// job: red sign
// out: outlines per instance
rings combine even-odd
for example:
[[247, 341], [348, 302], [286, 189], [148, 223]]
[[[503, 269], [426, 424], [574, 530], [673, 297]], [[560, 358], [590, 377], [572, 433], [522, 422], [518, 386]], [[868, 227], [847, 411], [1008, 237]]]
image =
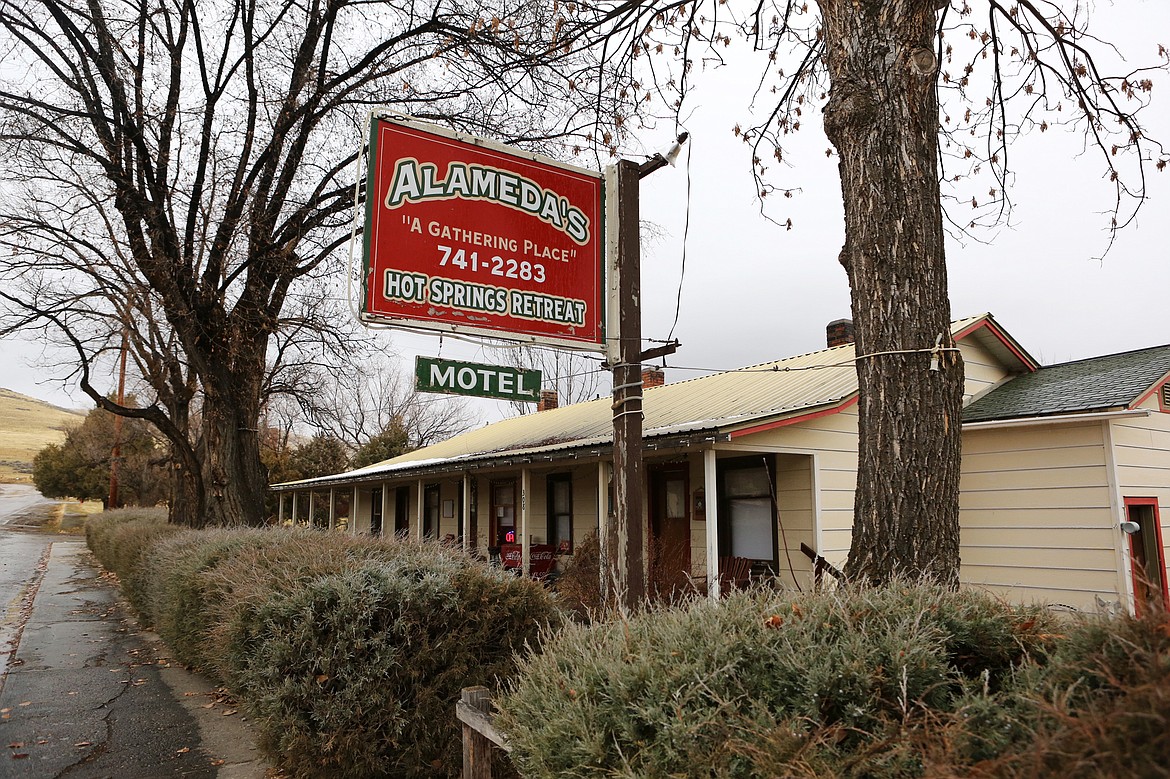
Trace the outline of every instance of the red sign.
[[[534, 578], [541, 579], [545, 577], [552, 571], [555, 559], [553, 546], [546, 544], [533, 544], [530, 548], [530, 575]], [[518, 569], [522, 567], [522, 547], [518, 544], [504, 544], [501, 548], [501, 557], [503, 569]]]
[[364, 319], [412, 328], [511, 338], [573, 348], [601, 349], [604, 345], [603, 314], [601, 175], [480, 139], [471, 139], [402, 120], [373, 117], [366, 201]]

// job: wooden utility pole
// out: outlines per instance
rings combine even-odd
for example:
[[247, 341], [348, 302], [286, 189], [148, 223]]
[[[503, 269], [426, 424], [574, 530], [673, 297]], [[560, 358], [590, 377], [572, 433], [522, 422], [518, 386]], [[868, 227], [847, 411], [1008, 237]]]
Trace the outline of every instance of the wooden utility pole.
[[628, 610], [634, 610], [644, 601], [646, 592], [644, 573], [642, 423], [640, 246], [639, 165], [631, 161], [622, 160], [606, 170], [607, 197], [612, 205], [607, 218], [616, 222], [616, 243], [610, 247], [614, 254], [609, 270], [617, 273], [617, 338], [609, 343], [609, 360], [613, 370], [613, 488], [614, 518], [607, 526], [607, 570], [602, 570], [609, 603], [619, 603]]
[[[645, 527], [643, 522], [644, 492], [644, 472], [642, 452], [643, 390], [641, 371], [642, 363], [651, 354], [641, 349], [640, 223], [639, 183], [641, 178], [668, 164], [672, 164], [678, 148], [688, 137], [684, 132], [668, 157], [658, 153], [642, 164], [623, 159], [606, 169], [607, 217], [609, 225], [609, 273], [616, 276], [616, 287], [611, 280], [610, 306], [617, 309], [609, 314], [607, 359], [613, 370], [613, 489], [614, 519], [607, 524], [602, 569], [602, 591], [610, 604], [619, 603], [628, 611], [639, 609], [646, 599]], [[657, 356], [673, 353], [677, 343], [651, 350]]]
[[[108, 500], [108, 508], [112, 509], [120, 507], [119, 499], [119, 465], [121, 458], [121, 440], [123, 417], [119, 414], [114, 416], [114, 442], [111, 454], [109, 495]], [[125, 382], [128, 340], [128, 328], [124, 327], [122, 334], [117, 402], [119, 406], [123, 406], [125, 399]]]

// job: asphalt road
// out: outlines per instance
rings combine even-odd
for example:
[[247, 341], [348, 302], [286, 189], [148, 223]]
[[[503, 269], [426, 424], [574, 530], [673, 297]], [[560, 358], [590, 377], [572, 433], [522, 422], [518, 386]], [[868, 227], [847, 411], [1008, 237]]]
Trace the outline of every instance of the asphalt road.
[[17, 528], [37, 527], [58, 502], [46, 499], [30, 485], [0, 484], [0, 607], [4, 609], [0, 613], [0, 686], [15, 645], [15, 640], [22, 621], [21, 612], [31, 604], [26, 602], [43, 569], [42, 557], [46, 559], [52, 537], [41, 533], [13, 532]]
[[4, 604], [0, 652], [8, 662], [0, 677], [0, 778], [33, 777], [144, 779], [175, 777], [221, 777], [225, 779], [256, 779], [270, 775], [254, 747], [254, 737], [241, 713], [206, 680], [170, 664], [165, 646], [152, 634], [139, 629], [115, 588], [100, 572], [81, 539], [29, 529], [31, 516], [45, 515], [42, 497], [3, 484], [0, 493], [0, 537], [0, 603]]

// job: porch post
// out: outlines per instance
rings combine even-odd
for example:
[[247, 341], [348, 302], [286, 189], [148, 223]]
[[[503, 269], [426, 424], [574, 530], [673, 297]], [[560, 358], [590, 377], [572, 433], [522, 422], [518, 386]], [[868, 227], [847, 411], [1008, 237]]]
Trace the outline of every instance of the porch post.
[[718, 600], [721, 591], [719, 577], [718, 536], [718, 502], [716, 468], [716, 451], [712, 448], [704, 451], [704, 481], [706, 521], [706, 543], [708, 595], [712, 599]]
[[308, 523], [310, 527], [314, 527], [315, 493], [311, 488], [308, 494]]
[[282, 526], [284, 518], [284, 492], [278, 492], [278, 526]]
[[292, 519], [292, 526], [296, 527], [298, 520], [298, 494], [295, 488], [292, 492], [291, 508], [292, 514], [291, 521]]
[[423, 539], [423, 526], [426, 507], [425, 506], [425, 486], [422, 479], [417, 480], [417, 503], [416, 518], [417, 522], [416, 533], [416, 538], [420, 543]]
[[331, 532], [335, 528], [336, 514], [336, 502], [335, 487], [330, 487], [329, 494], [329, 503], [328, 528]]
[[520, 501], [520, 529], [522, 549], [522, 571], [524, 576], [528, 576], [530, 572], [530, 538], [528, 518], [529, 517], [528, 500], [530, 488], [530, 471], [524, 467], [521, 472]]
[[463, 530], [462, 534], [462, 550], [467, 551], [469, 547], [471, 506], [470, 487], [470, 477], [466, 473], [462, 481], [463, 498], [462, 502], [463, 510], [463, 514], [461, 521]]
[[351, 535], [357, 535], [357, 518], [358, 500], [359, 494], [358, 485], [354, 483], [352, 493], [352, 499], [350, 509], [349, 531]]
[[609, 574], [610, 568], [608, 558], [609, 512], [609, 464], [603, 460], [599, 460], [597, 468], [598, 484], [597, 504], [598, 508], [598, 531], [600, 590], [604, 604], [609, 602], [609, 588], [611, 584]]

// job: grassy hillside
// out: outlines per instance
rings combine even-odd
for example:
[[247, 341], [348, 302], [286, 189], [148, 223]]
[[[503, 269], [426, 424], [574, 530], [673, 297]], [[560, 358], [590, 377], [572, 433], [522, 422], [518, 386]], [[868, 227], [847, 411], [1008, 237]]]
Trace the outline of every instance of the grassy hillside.
[[60, 443], [65, 437], [65, 428], [80, 423], [84, 418], [84, 412], [66, 410], [0, 387], [0, 482], [30, 482], [33, 456], [48, 443]]

